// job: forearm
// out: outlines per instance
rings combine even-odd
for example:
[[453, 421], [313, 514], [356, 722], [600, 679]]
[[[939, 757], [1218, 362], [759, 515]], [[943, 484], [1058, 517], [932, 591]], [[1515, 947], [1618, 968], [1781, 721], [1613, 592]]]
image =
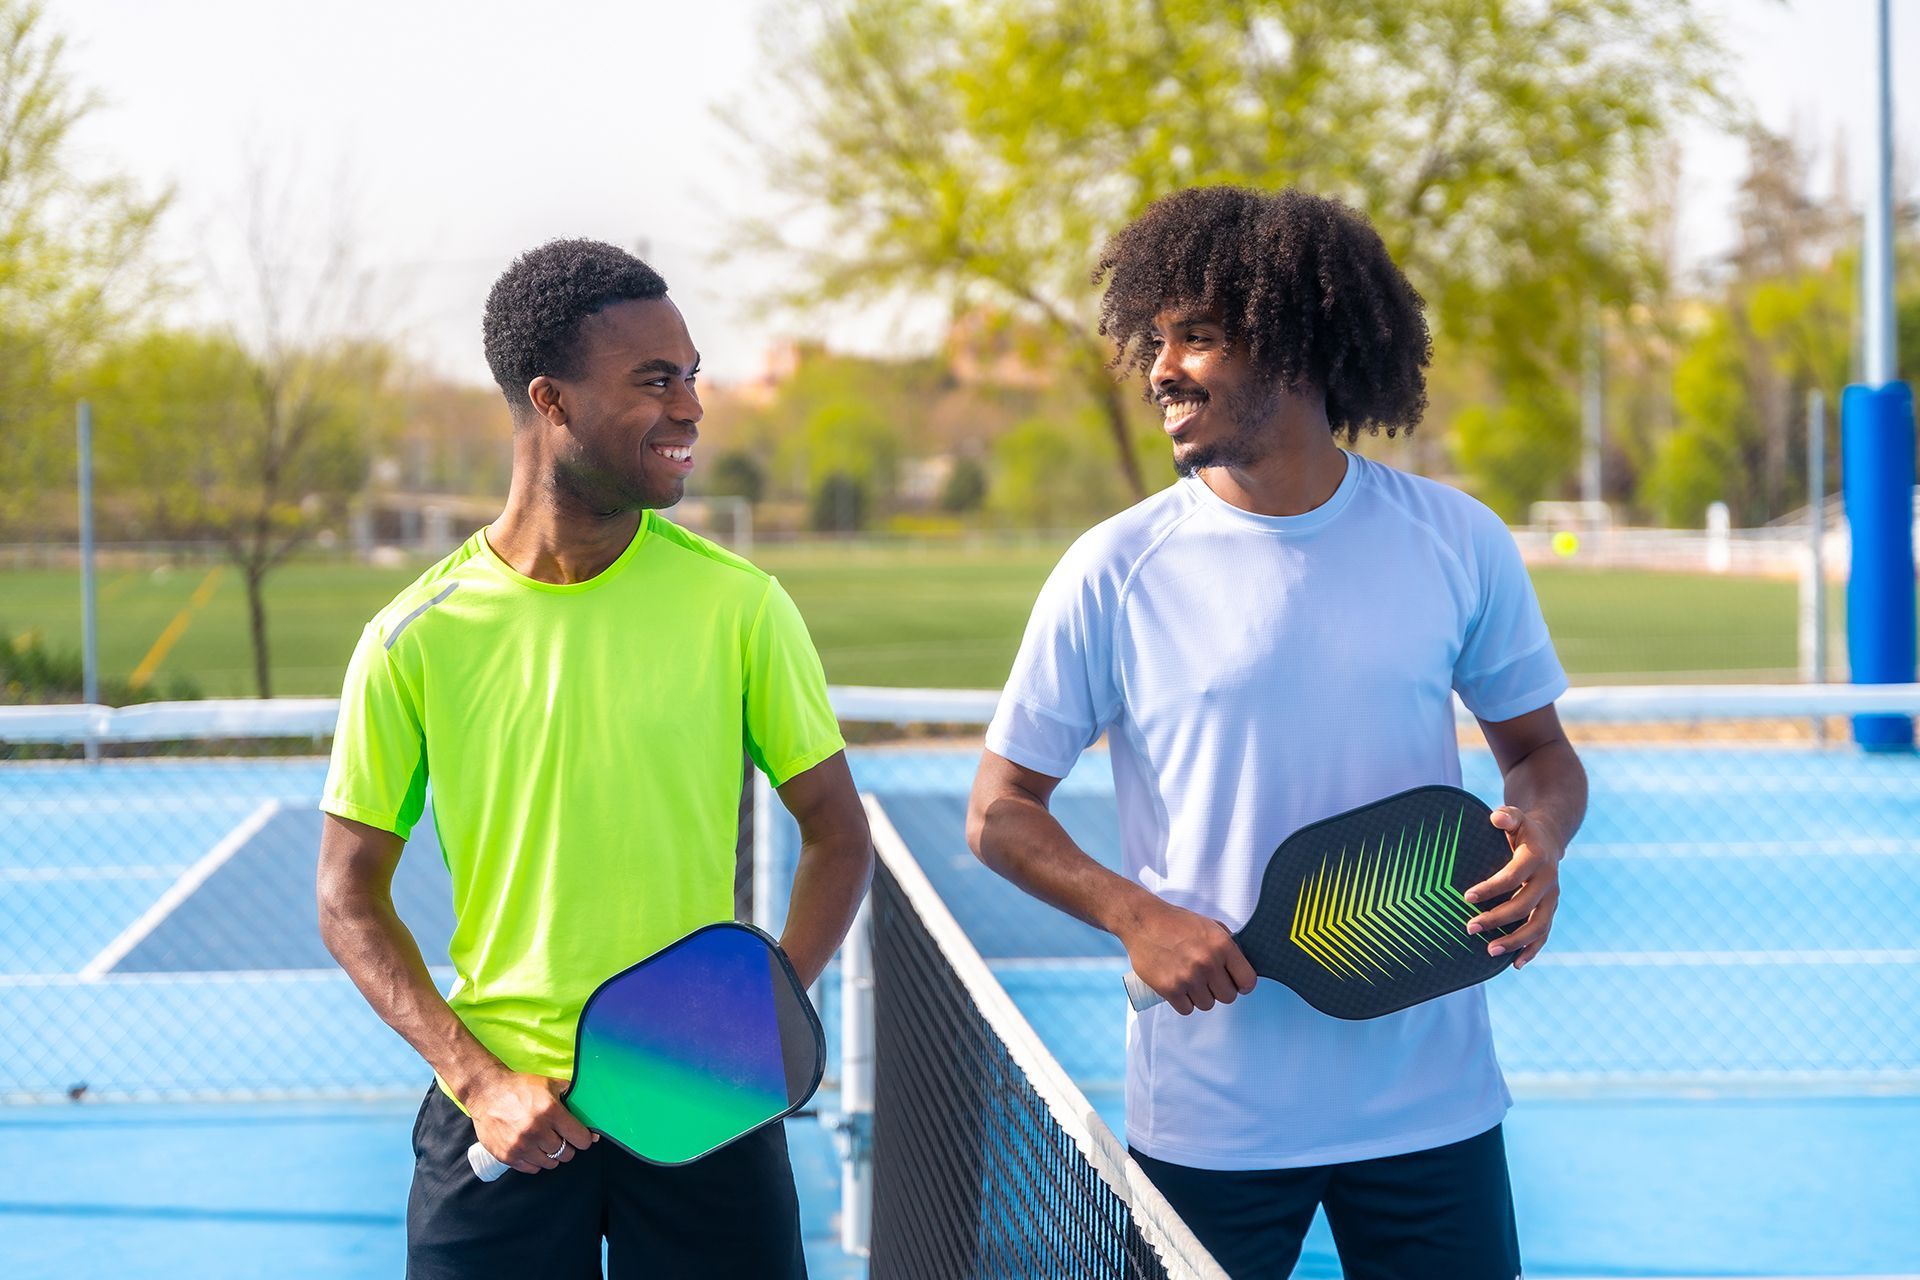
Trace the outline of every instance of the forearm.
[[803, 840], [791, 892], [787, 922], [780, 941], [803, 984], [811, 986], [825, 968], [847, 934], [870, 882], [874, 858], [870, 838], [863, 822], [857, 830], [838, 830]]
[[1584, 820], [1588, 801], [1587, 775], [1571, 745], [1563, 738], [1540, 744], [1504, 772], [1504, 796], [1506, 803], [1524, 810], [1530, 823], [1546, 827], [1556, 839], [1558, 848], [1564, 851]]
[[437, 989], [417, 945], [386, 896], [363, 891], [333, 893], [322, 897], [320, 922], [323, 941], [376, 1013], [424, 1058], [458, 1098], [464, 1100], [474, 1082], [504, 1067], [466, 1028]]
[[1080, 849], [1049, 809], [1038, 798], [1016, 792], [996, 795], [977, 810], [969, 831], [969, 842], [983, 863], [1028, 893], [1094, 927], [1121, 937], [1158, 901], [1142, 887], [1110, 870]]
[[990, 750], [984, 753], [970, 801], [967, 829], [969, 844], [986, 865], [1031, 895], [1121, 940], [1133, 972], [1182, 1015], [1228, 1002], [1253, 989], [1257, 979], [1224, 924], [1158, 899], [1143, 887], [1111, 871], [1081, 850], [1047, 807], [1059, 778], [1021, 767]]

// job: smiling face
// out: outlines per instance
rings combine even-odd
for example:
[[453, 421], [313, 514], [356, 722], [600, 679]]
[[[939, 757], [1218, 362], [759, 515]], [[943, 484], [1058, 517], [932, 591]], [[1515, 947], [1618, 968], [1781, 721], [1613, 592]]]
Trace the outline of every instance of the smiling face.
[[695, 387], [699, 358], [680, 312], [669, 299], [661, 298], [613, 303], [581, 322], [575, 375], [535, 378], [528, 387], [539, 429], [550, 432], [554, 482], [563, 493], [597, 513], [670, 506], [680, 500], [693, 465], [702, 410]]
[[1249, 467], [1269, 455], [1279, 441], [1274, 420], [1286, 393], [1260, 373], [1242, 351], [1229, 345], [1224, 323], [1211, 313], [1178, 307], [1162, 310], [1154, 319], [1152, 335], [1148, 341], [1154, 355], [1148, 372], [1148, 397], [1163, 409], [1163, 427], [1172, 442], [1175, 468], [1184, 477], [1208, 467]]

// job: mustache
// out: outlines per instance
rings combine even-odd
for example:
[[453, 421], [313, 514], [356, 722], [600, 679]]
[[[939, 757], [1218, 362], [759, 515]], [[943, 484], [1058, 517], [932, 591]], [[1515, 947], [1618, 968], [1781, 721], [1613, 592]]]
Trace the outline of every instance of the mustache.
[[1203, 389], [1197, 388], [1160, 393], [1149, 387], [1143, 395], [1146, 402], [1163, 408], [1182, 403], [1207, 403], [1212, 397]]

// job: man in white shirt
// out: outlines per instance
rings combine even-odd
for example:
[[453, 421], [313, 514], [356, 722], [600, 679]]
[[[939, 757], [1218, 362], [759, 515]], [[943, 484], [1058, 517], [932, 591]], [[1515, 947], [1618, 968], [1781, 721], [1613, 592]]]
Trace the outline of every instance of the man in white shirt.
[[[1130, 1021], [1126, 1104], [1129, 1145], [1178, 1211], [1234, 1277], [1279, 1277], [1290, 1272], [1316, 1207], [1324, 1204], [1349, 1280], [1512, 1280], [1522, 1270], [1500, 1125], [1509, 1103], [1478, 986], [1368, 1022], [1323, 1016], [1282, 985], [1257, 981], [1229, 935], [1252, 911], [1267, 858], [1293, 830], [1412, 786], [1461, 781], [1452, 695], [1474, 712], [1504, 776], [1505, 803], [1493, 817], [1515, 850], [1508, 867], [1467, 894], [1471, 902], [1516, 893], [1466, 927], [1520, 926], [1489, 946], [1524, 968], [1544, 946], [1558, 900], [1558, 864], [1586, 809], [1586, 780], [1552, 704], [1567, 685], [1512, 538], [1494, 513], [1460, 492], [1340, 449], [1363, 429], [1412, 430], [1423, 413], [1430, 345], [1419, 299], [1364, 218], [1335, 200], [1224, 187], [1184, 191], [1158, 202], [1106, 246], [1102, 328], [1163, 410], [1180, 482], [1094, 528], [1076, 542], [1043, 588], [991, 727], [969, 808], [968, 839], [981, 859], [1030, 893], [1120, 938], [1134, 971], [1169, 1002]], [[1056, 783], [1103, 733], [1110, 741], [1125, 874], [1114, 874], [1077, 847], [1046, 807]]]

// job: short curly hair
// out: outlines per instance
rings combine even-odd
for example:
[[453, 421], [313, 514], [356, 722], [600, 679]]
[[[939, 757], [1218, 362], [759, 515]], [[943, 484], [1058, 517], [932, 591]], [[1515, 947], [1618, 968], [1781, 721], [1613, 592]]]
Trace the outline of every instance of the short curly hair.
[[1362, 215], [1337, 200], [1290, 189], [1269, 193], [1232, 185], [1189, 189], [1162, 198], [1107, 242], [1092, 278], [1106, 284], [1100, 310], [1100, 333], [1115, 341], [1114, 367], [1147, 371], [1154, 361], [1153, 324], [1156, 314], [1173, 305], [1194, 307], [1221, 318], [1230, 344], [1243, 344], [1257, 371], [1289, 388], [1323, 391], [1331, 429], [1353, 441], [1361, 430], [1412, 431], [1427, 405], [1425, 373], [1432, 352], [1422, 299], [1392, 260], [1379, 235]]
[[493, 284], [485, 304], [482, 329], [485, 354], [494, 377], [517, 417], [532, 410], [526, 387], [538, 376], [569, 377], [578, 373], [580, 324], [589, 316], [618, 301], [662, 299], [667, 293], [666, 281], [645, 262], [617, 246], [588, 239], [553, 240], [518, 256]]

